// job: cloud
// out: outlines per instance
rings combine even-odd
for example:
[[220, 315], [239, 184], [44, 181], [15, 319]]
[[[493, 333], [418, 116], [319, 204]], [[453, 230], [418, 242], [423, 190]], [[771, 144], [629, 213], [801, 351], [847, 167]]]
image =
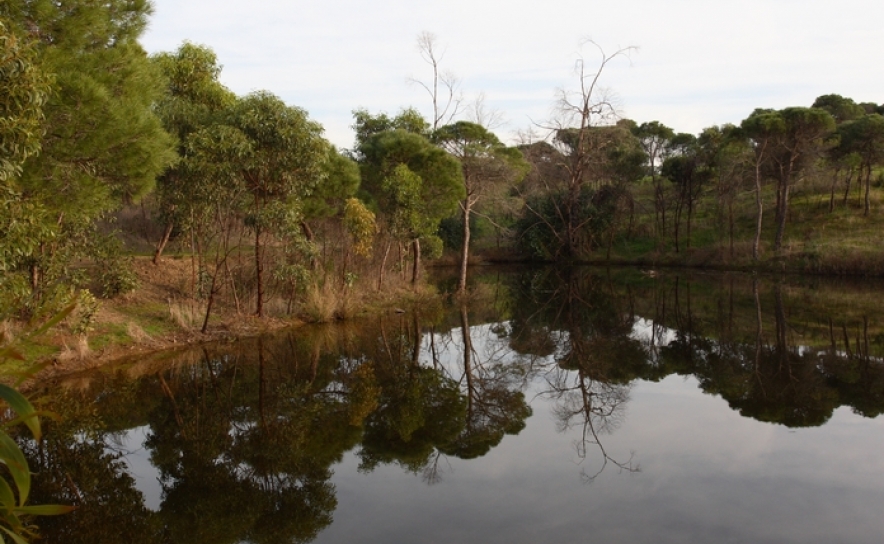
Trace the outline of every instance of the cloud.
[[881, 102], [884, 74], [876, 69], [881, 41], [878, 21], [884, 20], [884, 4], [860, 0], [845, 0], [835, 5], [815, 1], [763, 0], [705, 2], [697, 0], [677, 0], [663, 4], [646, 0], [626, 0], [616, 3], [581, 0], [516, 1], [502, 4], [488, 0], [408, 2], [385, 0], [369, 4], [352, 0], [292, 2], [257, 0], [248, 3], [200, 0], [154, 0], [155, 14], [142, 43], [151, 52], [176, 49], [185, 39], [213, 47], [224, 67], [222, 81], [239, 94], [263, 88], [304, 109], [325, 126], [337, 145], [352, 145], [352, 134], [341, 121], [356, 107], [392, 112], [411, 105], [429, 113], [429, 98], [406, 80], [410, 77], [428, 81], [432, 74], [414, 46], [418, 33], [429, 30], [438, 36], [443, 66], [462, 78], [462, 90], [469, 99], [484, 91], [488, 107], [501, 109], [510, 122], [501, 132], [527, 127], [529, 120], [548, 116], [556, 88], [576, 85], [572, 67], [581, 53], [589, 65], [599, 57], [591, 46], [580, 47], [581, 41], [591, 37], [608, 52], [630, 45], [641, 46], [629, 61], [613, 63], [604, 73], [604, 84], [617, 90], [627, 114], [639, 121], [659, 119], [679, 131], [697, 132], [706, 126], [739, 121], [757, 107], [809, 105], [817, 95], [835, 92], [862, 101]]

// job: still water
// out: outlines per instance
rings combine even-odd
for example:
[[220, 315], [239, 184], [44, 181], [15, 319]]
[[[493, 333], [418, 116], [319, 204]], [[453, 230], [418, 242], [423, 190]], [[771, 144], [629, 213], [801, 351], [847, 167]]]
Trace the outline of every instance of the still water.
[[80, 505], [73, 515], [39, 520], [45, 543], [413, 542], [814, 542], [879, 543], [884, 527], [884, 319], [882, 286], [730, 275], [644, 274], [635, 270], [533, 269], [477, 274], [468, 305], [428, 305], [359, 322], [313, 327], [134, 361], [99, 372], [70, 377], [39, 392], [62, 420], [51, 424], [43, 444], [26, 443], [36, 474], [32, 501]]

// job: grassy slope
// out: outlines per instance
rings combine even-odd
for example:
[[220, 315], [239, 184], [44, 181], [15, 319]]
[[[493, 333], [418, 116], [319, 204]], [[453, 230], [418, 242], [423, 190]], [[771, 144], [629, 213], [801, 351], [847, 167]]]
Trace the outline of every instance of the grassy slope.
[[[652, 187], [642, 184], [635, 189], [636, 203], [635, 234], [631, 237], [621, 236], [615, 240], [610, 259], [615, 262], [662, 266], [669, 265], [711, 267], [738, 269], [757, 268], [769, 270], [833, 274], [884, 275], [884, 254], [881, 235], [884, 231], [884, 216], [879, 212], [884, 196], [884, 189], [873, 186], [871, 198], [871, 213], [866, 217], [854, 190], [846, 206], [838, 195], [834, 212], [828, 212], [829, 195], [821, 191], [799, 186], [793, 189], [788, 220], [782, 249], [777, 255], [773, 249], [775, 230], [775, 196], [771, 187], [767, 187], [763, 197], [764, 209], [760, 261], [753, 262], [751, 253], [755, 230], [755, 194], [751, 191], [743, 191], [734, 205], [735, 224], [733, 250], [730, 245], [726, 229], [719, 225], [715, 213], [715, 195], [708, 192], [702, 196], [694, 221], [690, 250], [686, 246], [686, 218], [682, 221], [680, 251], [676, 252], [673, 239], [673, 211], [668, 212], [666, 234], [662, 244], [653, 236], [654, 213]], [[604, 248], [595, 253], [590, 260], [596, 262], [607, 260]]]

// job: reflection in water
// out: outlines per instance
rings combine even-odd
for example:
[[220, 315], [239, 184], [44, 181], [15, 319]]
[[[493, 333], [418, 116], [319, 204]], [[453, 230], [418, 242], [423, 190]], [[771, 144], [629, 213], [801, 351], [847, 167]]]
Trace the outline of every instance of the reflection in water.
[[[822, 426], [840, 405], [871, 419], [884, 412], [884, 336], [873, 297], [863, 291], [839, 293], [824, 285], [802, 286], [741, 276], [649, 277], [628, 270], [601, 275], [585, 269], [528, 271], [479, 279], [470, 302], [445, 311], [427, 308], [365, 322], [323, 327], [305, 327], [276, 335], [210, 346], [181, 354], [171, 361], [140, 361], [111, 372], [78, 377], [45, 387], [46, 407], [60, 415], [59, 422], [48, 422], [45, 441], [25, 444], [36, 472], [33, 502], [77, 504], [80, 509], [68, 516], [39, 520], [46, 542], [120, 543], [120, 527], [126, 527], [126, 542], [309, 542], [331, 524], [340, 499], [332, 482], [333, 468], [351, 451], [363, 475], [392, 464], [435, 484], [443, 480], [442, 468], [457, 460], [476, 460], [505, 445], [504, 436], [521, 434], [532, 412], [531, 401], [550, 403], [557, 430], [574, 440], [578, 458], [586, 463], [583, 479], [595, 481], [611, 463], [622, 472], [639, 471], [632, 457], [606, 450], [606, 438], [628, 422], [627, 409], [637, 383], [657, 382], [670, 375], [694, 376], [703, 392], [719, 396], [746, 418], [793, 427]], [[144, 445], [158, 474], [162, 495], [158, 510], [149, 510], [118, 446], [120, 437], [135, 427], [148, 429]]]

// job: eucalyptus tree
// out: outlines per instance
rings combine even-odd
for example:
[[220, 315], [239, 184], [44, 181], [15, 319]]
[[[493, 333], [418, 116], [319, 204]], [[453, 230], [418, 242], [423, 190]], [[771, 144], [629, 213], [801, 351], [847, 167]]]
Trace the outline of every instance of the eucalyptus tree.
[[518, 149], [505, 146], [494, 134], [479, 124], [463, 121], [440, 127], [433, 135], [434, 141], [443, 149], [459, 160], [463, 177], [464, 197], [460, 204], [462, 215], [463, 233], [458, 291], [462, 293], [466, 290], [470, 240], [470, 221], [476, 205], [496, 187], [503, 186], [510, 186], [521, 181], [527, 170], [527, 163]]
[[[384, 114], [374, 117], [364, 112], [356, 111], [357, 146], [355, 150], [362, 171], [362, 187], [367, 201], [373, 202], [388, 219], [395, 239], [411, 244], [413, 252], [412, 284], [416, 284], [419, 279], [421, 259], [421, 240], [439, 243], [436, 233], [441, 220], [454, 213], [460, 200], [464, 197], [462, 174], [458, 161], [414, 129], [426, 129], [426, 123], [416, 122], [422, 119], [411, 110], [407, 110], [392, 120]], [[388, 243], [381, 269], [381, 279], [389, 247]]]
[[19, 36], [0, 18], [0, 183], [6, 184], [20, 175], [22, 163], [30, 157], [39, 153], [44, 127], [43, 107], [50, 89], [50, 78], [39, 65], [34, 46]]
[[[222, 267], [228, 269], [228, 257], [236, 249], [232, 242], [234, 230], [239, 225], [246, 192], [246, 188], [238, 172], [238, 163], [251, 152], [250, 143], [242, 132], [228, 125], [214, 124], [202, 128], [187, 136], [185, 156], [178, 165], [176, 175], [181, 183], [175, 189], [174, 211], [180, 225], [190, 233], [194, 265], [192, 295], [206, 298], [206, 308], [201, 332], [206, 332], [216, 296], [219, 292], [222, 283], [218, 281]], [[207, 261], [209, 254], [213, 255], [212, 267]], [[235, 294], [235, 300], [239, 311], [239, 301]], [[195, 284], [199, 277], [199, 287]]]
[[[179, 162], [187, 159], [189, 135], [218, 121], [218, 113], [234, 104], [235, 95], [219, 82], [221, 68], [218, 64], [216, 55], [210, 48], [185, 42], [173, 53], [164, 52], [154, 56], [150, 59], [166, 78], [167, 85], [165, 94], [155, 108], [166, 130], [177, 138]], [[187, 220], [189, 203], [187, 199], [190, 184], [200, 184], [201, 180], [189, 179], [185, 175], [186, 171], [201, 176], [201, 171], [185, 168], [180, 162], [169, 167], [157, 180], [160, 213], [166, 225], [162, 236], [157, 245], [153, 260], [154, 264], [158, 262], [175, 226]]]
[[416, 44], [422, 59], [432, 67], [432, 78], [429, 84], [414, 78], [409, 79], [424, 89], [431, 98], [433, 111], [431, 125], [433, 131], [437, 130], [442, 123], [449, 123], [460, 114], [463, 99], [459, 91], [460, 82], [459, 78], [449, 71], [442, 70], [440, 65], [443, 55], [439, 51], [438, 39], [435, 34], [425, 31], [418, 35]]
[[327, 141], [322, 138], [322, 127], [308, 118], [306, 112], [299, 108], [286, 105], [281, 99], [265, 91], [258, 91], [238, 100], [225, 114], [225, 122], [240, 132], [246, 140], [246, 150], [231, 166], [240, 178], [250, 202], [243, 212], [246, 225], [254, 234], [254, 254], [256, 289], [256, 315], [264, 316], [265, 284], [265, 234], [275, 232], [294, 237], [301, 218], [300, 210], [304, 202], [327, 175], [326, 165], [329, 154]]

